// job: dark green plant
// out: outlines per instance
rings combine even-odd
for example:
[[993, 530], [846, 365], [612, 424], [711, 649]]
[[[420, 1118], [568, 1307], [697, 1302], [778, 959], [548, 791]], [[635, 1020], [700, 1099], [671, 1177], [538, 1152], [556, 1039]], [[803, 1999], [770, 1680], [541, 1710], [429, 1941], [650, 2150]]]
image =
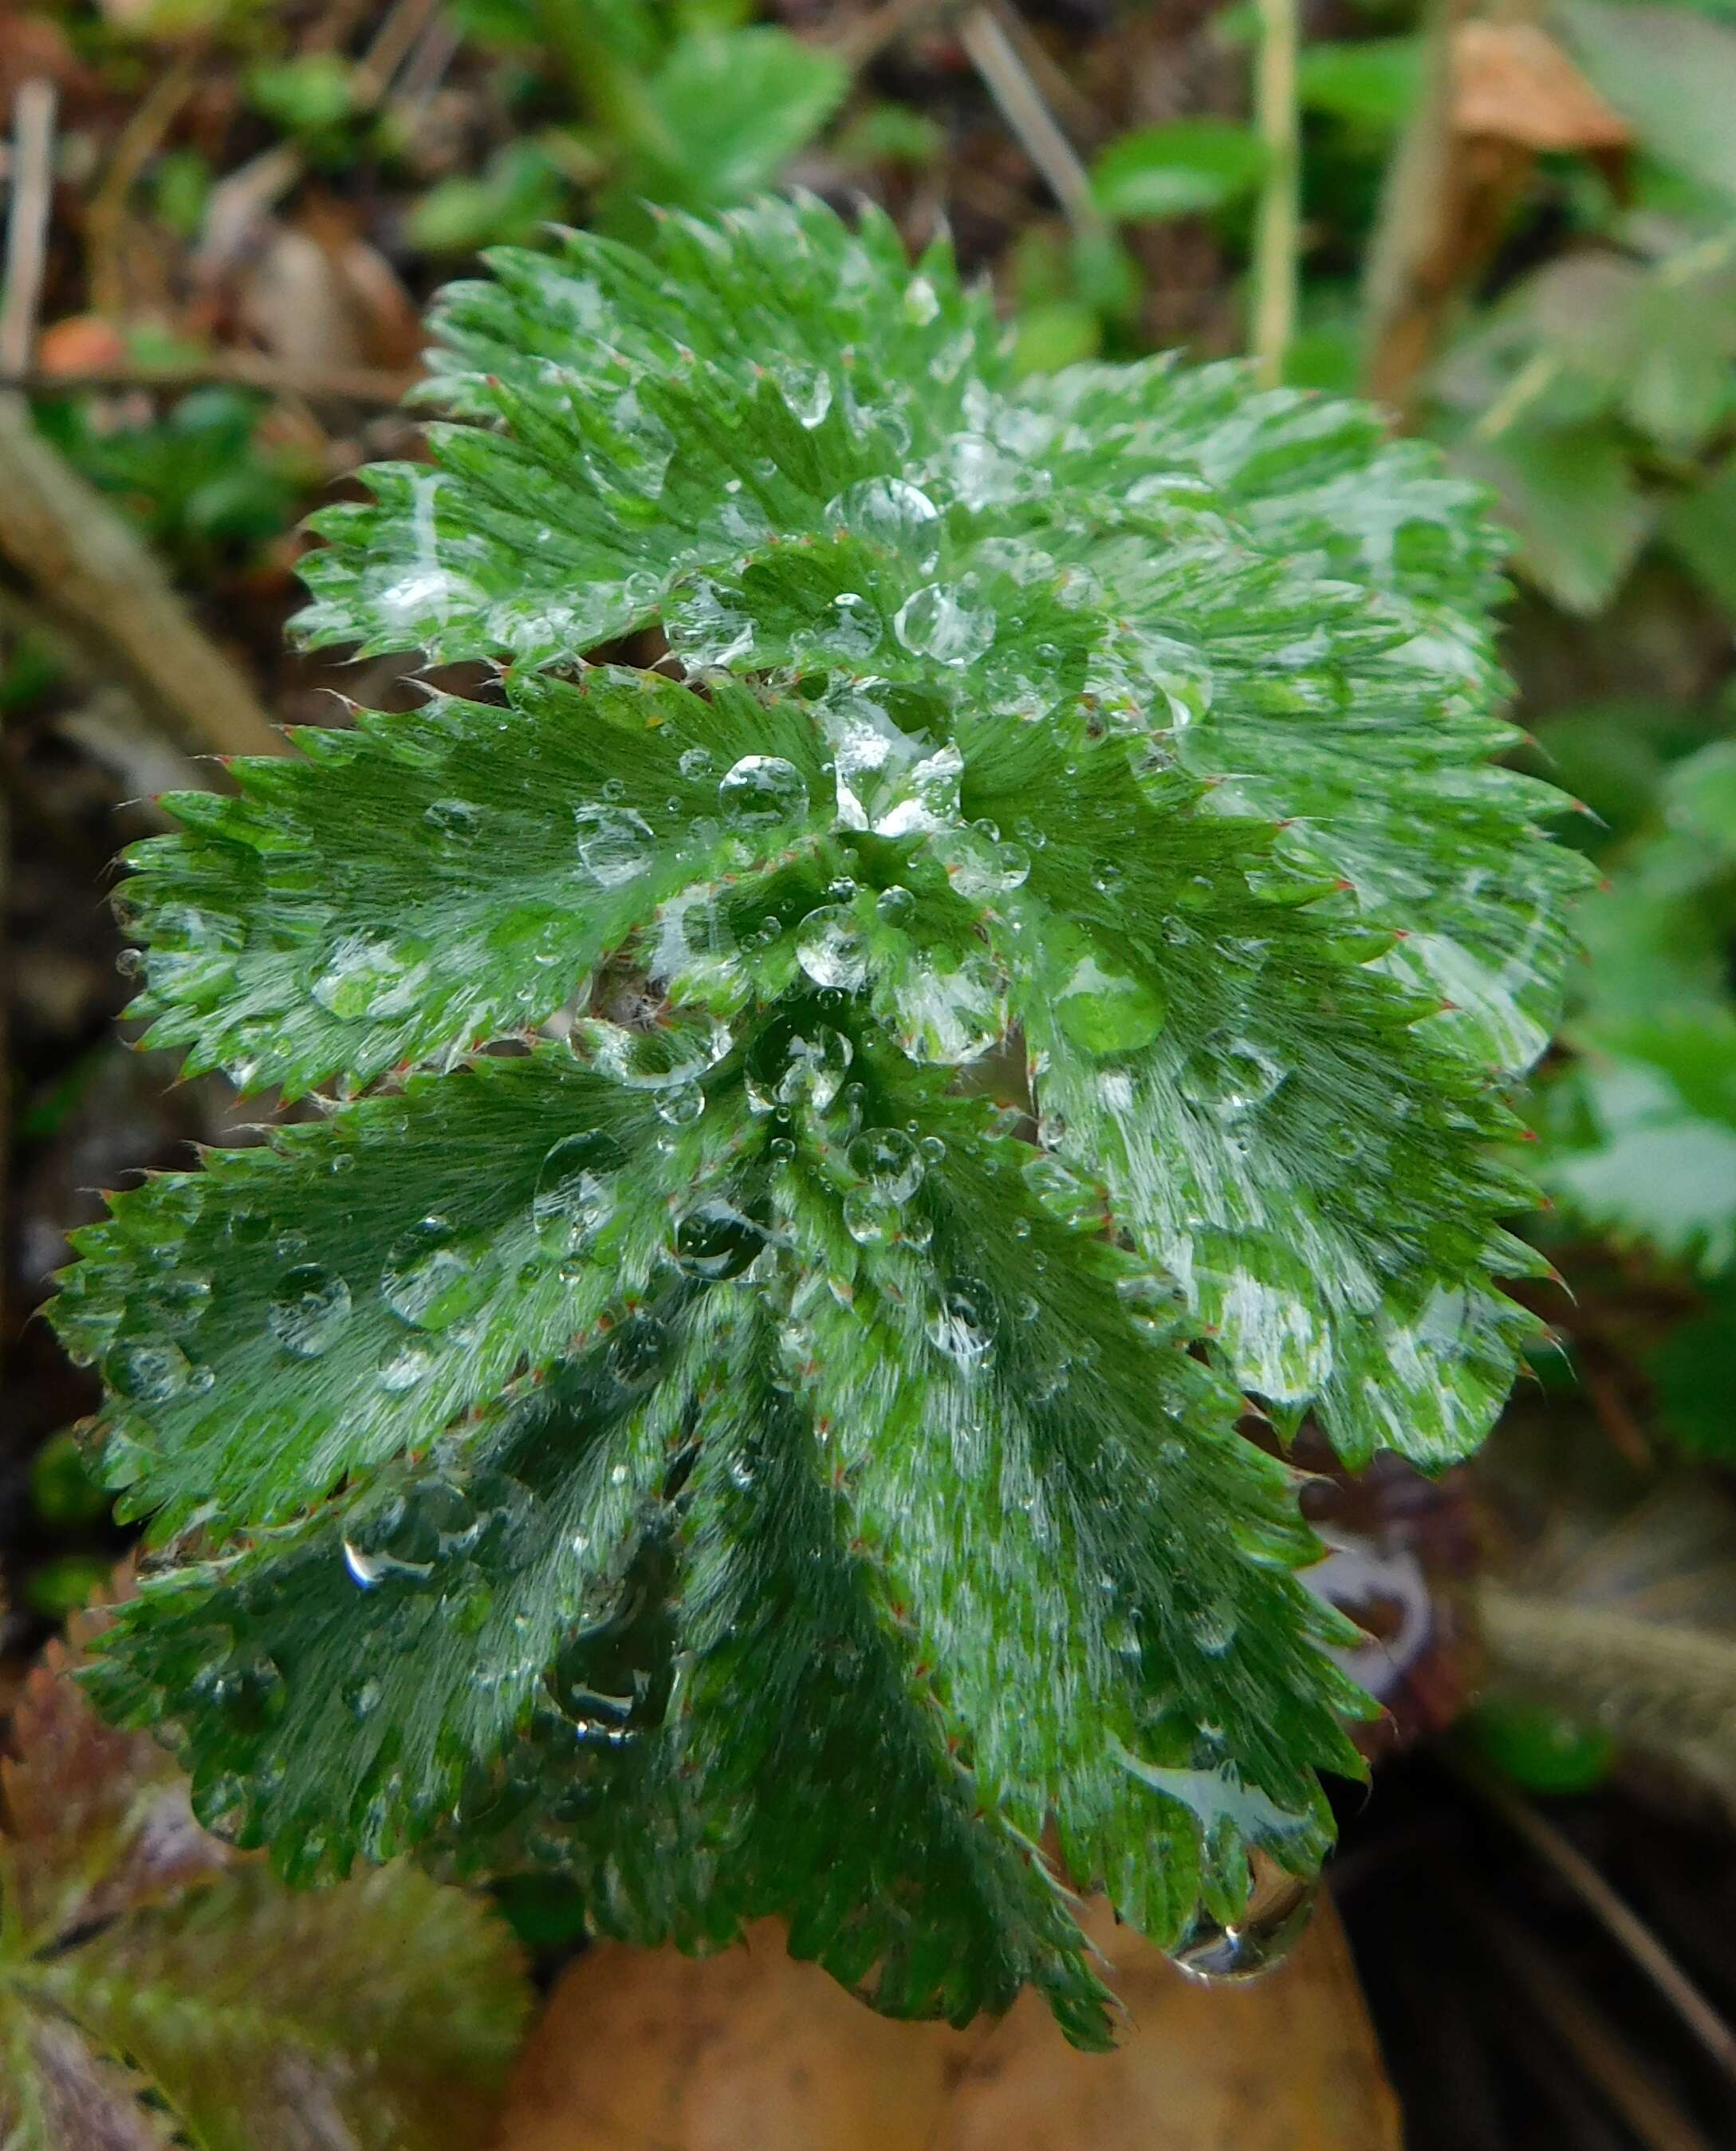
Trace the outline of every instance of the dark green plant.
[[136, 847], [124, 905], [146, 949], [149, 1038], [253, 1090], [338, 1088], [322, 1115], [127, 1194], [80, 1242], [55, 1318], [73, 1350], [104, 1367], [104, 1469], [159, 1551], [90, 1675], [104, 1708], [177, 1744], [202, 1814], [306, 1878], [414, 1846], [473, 1870], [548, 1862], [577, 1879], [601, 1928], [702, 1947], [780, 1911], [793, 1944], [890, 2012], [966, 2017], [1035, 1982], [1076, 2040], [1101, 2042], [1109, 2022], [1061, 1884], [1106, 1887], [1128, 1920], [1196, 1956], [1248, 1906], [1251, 1850], [1306, 1875], [1330, 1835], [1318, 1771], [1359, 1769], [1343, 1723], [1371, 1707], [1323, 1651], [1349, 1632], [1298, 1575], [1315, 1554], [1288, 1465], [1237, 1430], [1251, 1409], [1287, 1438], [1308, 1410], [1350, 1463], [1388, 1447], [1434, 1469], [1480, 1441], [1534, 1325], [1498, 1283], [1537, 1261], [1499, 1222], [1529, 1194], [1489, 1146], [1517, 1128], [1505, 1092], [1549, 1035], [1578, 859], [1538, 833], [1560, 795], [1488, 759], [1509, 741], [1487, 630], [1497, 551], [1475, 493], [1359, 407], [1255, 389], [1242, 367], [1088, 367], [1016, 383], [1001, 330], [938, 245], [913, 271], [887, 221], [769, 200], [716, 225], [665, 218], [650, 256], [581, 235], [446, 293], [427, 463], [375, 469], [372, 504], [326, 512], [309, 639], [497, 664], [488, 692], [297, 736], [297, 758], [236, 766], [240, 797], [180, 797], [183, 833]]

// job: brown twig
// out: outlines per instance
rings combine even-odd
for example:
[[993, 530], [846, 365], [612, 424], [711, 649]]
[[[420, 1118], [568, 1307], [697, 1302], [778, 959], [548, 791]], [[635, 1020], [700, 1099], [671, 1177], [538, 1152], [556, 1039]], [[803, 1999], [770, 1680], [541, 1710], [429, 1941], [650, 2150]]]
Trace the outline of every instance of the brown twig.
[[1726, 2076], [1736, 2081], [1736, 2034], [1645, 1922], [1616, 1893], [1591, 1862], [1537, 1809], [1488, 1774], [1461, 1760], [1454, 1764], [1463, 1779], [1556, 1873], [1655, 1987]]
[[1076, 231], [1096, 231], [1103, 224], [1085, 167], [993, 8], [979, 5], [971, 9], [959, 25], [959, 40], [1015, 138], [1043, 177]]
[[1613, 2023], [1563, 1976], [1548, 1956], [1480, 1891], [1460, 1884], [1454, 1898], [1533, 2009], [1571, 2052], [1585, 2077], [1600, 2090], [1644, 2151], [1711, 2151], [1703, 2136], [1628, 2049]]
[[248, 387], [271, 393], [385, 407], [397, 406], [418, 377], [412, 373], [362, 367], [307, 367], [246, 350], [230, 350], [177, 363], [127, 362], [74, 371], [0, 371], [0, 387], [37, 395], [79, 393], [93, 391], [175, 392], [213, 384]]
[[33, 78], [21, 85], [16, 95], [11, 199], [8, 219], [3, 296], [0, 297], [0, 367], [9, 371], [28, 367], [33, 354], [42, 287], [45, 271], [53, 185], [53, 155], [56, 90], [51, 81]]
[[203, 48], [197, 42], [185, 48], [132, 114], [120, 134], [97, 191], [90, 201], [85, 221], [90, 307], [94, 312], [116, 320], [125, 312], [126, 294], [120, 265], [124, 249], [127, 203], [135, 182], [158, 149], [195, 87]]

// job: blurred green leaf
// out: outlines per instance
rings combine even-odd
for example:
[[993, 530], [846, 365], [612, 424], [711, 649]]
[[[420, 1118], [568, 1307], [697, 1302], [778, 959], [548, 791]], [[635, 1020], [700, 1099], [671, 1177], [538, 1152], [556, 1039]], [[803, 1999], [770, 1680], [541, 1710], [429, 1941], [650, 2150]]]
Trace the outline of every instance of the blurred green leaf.
[[1616, 1758], [1615, 1742], [1601, 1727], [1542, 1703], [1499, 1691], [1481, 1698], [1465, 1722], [1464, 1733], [1473, 1750], [1510, 1779], [1532, 1792], [1549, 1796], [1590, 1791], [1607, 1776]]
[[1661, 535], [1700, 580], [1712, 597], [1728, 611], [1736, 615], [1736, 457], [1726, 460], [1703, 483], [1683, 493], [1665, 509], [1661, 523]]
[[1014, 365], [1020, 376], [1052, 372], [1096, 356], [1101, 343], [1101, 322], [1095, 310], [1076, 300], [1049, 300], [1025, 310], [1018, 319]]
[[339, 53], [315, 51], [279, 62], [262, 63], [247, 70], [244, 78], [245, 94], [255, 109], [290, 134], [306, 137], [326, 134], [342, 125], [357, 109], [353, 75], [350, 63]]
[[51, 1525], [63, 1526], [90, 1523], [109, 1514], [112, 1497], [90, 1470], [78, 1442], [69, 1431], [55, 1435], [38, 1450], [31, 1463], [29, 1482], [32, 1504], [38, 1515]]
[[929, 116], [897, 101], [882, 100], [868, 106], [848, 121], [834, 140], [834, 152], [841, 163], [853, 165], [888, 163], [925, 170], [939, 158], [946, 141], [945, 129]]
[[1736, 1459], [1736, 1282], [1727, 1282], [1711, 1295], [1702, 1312], [1679, 1325], [1651, 1356], [1647, 1368], [1653, 1383], [1660, 1425], [1681, 1448], [1694, 1456], [1728, 1462]]
[[1530, 579], [1568, 611], [1590, 615], [1605, 606], [1628, 572], [1651, 530], [1653, 514], [1634, 473], [1628, 446], [1617, 429], [1601, 423], [1555, 427], [1517, 423], [1492, 440], [1468, 438], [1457, 445], [1453, 458], [1461, 470], [1491, 486], [1498, 495], [1501, 515], [1519, 538], [1519, 562]]
[[1423, 46], [1420, 37], [1405, 36], [1306, 44], [1298, 58], [1298, 94], [1302, 107], [1366, 129], [1394, 132], [1418, 101], [1422, 83]]
[[1589, 78], [1613, 107], [1631, 122], [1652, 156], [1730, 196], [1736, 193], [1736, 29], [1676, 5], [1611, 5], [1611, 0], [1557, 0], [1558, 16]]
[[418, 250], [437, 255], [472, 253], [492, 245], [523, 243], [534, 238], [540, 226], [559, 217], [566, 196], [562, 179], [541, 147], [534, 141], [519, 140], [501, 145], [478, 175], [454, 175], [438, 184], [413, 205], [406, 220], [406, 235]]
[[1092, 176], [1096, 200], [1106, 215], [1124, 219], [1164, 219], [1217, 210], [1251, 194], [1257, 189], [1265, 168], [1267, 154], [1258, 137], [1250, 129], [1227, 121], [1200, 119], [1172, 121], [1126, 134], [1110, 144], [1096, 159]]

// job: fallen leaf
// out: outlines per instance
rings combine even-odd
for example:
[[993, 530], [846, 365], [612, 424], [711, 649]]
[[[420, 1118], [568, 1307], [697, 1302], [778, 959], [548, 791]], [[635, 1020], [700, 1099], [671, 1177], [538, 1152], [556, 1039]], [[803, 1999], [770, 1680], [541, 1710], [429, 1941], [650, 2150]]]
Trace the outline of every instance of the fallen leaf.
[[757, 1925], [742, 1946], [705, 1961], [600, 1942], [561, 1981], [519, 2067], [496, 2151], [1399, 2151], [1399, 2123], [1339, 1922], [1324, 1903], [1289, 1960], [1256, 1982], [1207, 1988], [1185, 1979], [1151, 1946], [1095, 1906], [1086, 1920], [1128, 2012], [1121, 2045], [1107, 2057], [1068, 2047], [1040, 2001], [1027, 1994], [1005, 2018], [968, 2027], [896, 2023], [873, 2014], [815, 1966], [788, 1957], [778, 1922]]
[[1634, 137], [1629, 124], [1603, 99], [1558, 43], [1535, 24], [1479, 20], [1465, 23], [1455, 32], [1453, 124], [1460, 135], [1497, 139], [1538, 152], [1615, 150], [1631, 147]]

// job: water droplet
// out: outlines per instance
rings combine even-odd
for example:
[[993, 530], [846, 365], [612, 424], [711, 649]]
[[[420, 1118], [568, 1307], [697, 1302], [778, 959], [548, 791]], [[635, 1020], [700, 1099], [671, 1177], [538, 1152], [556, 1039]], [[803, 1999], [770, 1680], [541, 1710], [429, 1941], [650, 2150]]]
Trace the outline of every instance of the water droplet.
[[813, 430], [822, 424], [833, 404], [833, 385], [829, 374], [819, 368], [807, 368], [785, 362], [776, 367], [774, 374], [786, 404], [804, 429]]
[[896, 1205], [908, 1201], [919, 1187], [925, 1172], [925, 1161], [915, 1141], [901, 1130], [881, 1128], [865, 1132], [849, 1145], [847, 1155], [851, 1167], [882, 1202]]
[[706, 1093], [697, 1083], [691, 1086], [674, 1087], [658, 1092], [654, 1098], [654, 1109], [660, 1120], [671, 1127], [682, 1127], [694, 1125], [703, 1116], [706, 1108]]
[[726, 819], [739, 828], [765, 828], [797, 818], [806, 812], [809, 805], [806, 785], [799, 771], [787, 760], [776, 756], [751, 755], [740, 758], [718, 782], [719, 803]]
[[434, 1364], [436, 1354], [427, 1344], [412, 1339], [387, 1355], [382, 1362], [378, 1374], [379, 1386], [389, 1394], [398, 1394], [407, 1391], [423, 1379]]
[[460, 1243], [453, 1227], [443, 1217], [428, 1215], [394, 1243], [379, 1288], [387, 1306], [404, 1322], [427, 1330], [442, 1330], [475, 1308], [482, 1296], [483, 1283], [477, 1253]]
[[859, 927], [848, 906], [837, 904], [817, 907], [803, 919], [797, 934], [797, 955], [803, 970], [819, 986], [854, 991], [865, 984], [869, 974], [868, 958]]
[[315, 1000], [333, 1015], [346, 1021], [402, 1014], [411, 1006], [423, 973], [421, 965], [411, 965], [392, 946], [354, 935], [342, 937], [335, 944], [310, 989]]
[[338, 1338], [348, 1318], [352, 1302], [349, 1286], [343, 1278], [316, 1263], [295, 1266], [286, 1273], [279, 1292], [270, 1304], [267, 1318], [269, 1327], [283, 1348], [299, 1358], [320, 1358]]
[[473, 802], [457, 798], [435, 800], [424, 810], [423, 822], [453, 847], [469, 847], [479, 835], [483, 820], [483, 810]]
[[883, 889], [877, 898], [875, 906], [877, 915], [887, 923], [897, 924], [908, 919], [915, 908], [915, 897], [907, 887], [894, 883]]
[[574, 810], [577, 849], [581, 864], [598, 883], [607, 888], [623, 885], [646, 870], [654, 861], [655, 838], [649, 823], [635, 811], [611, 805], [588, 805]]
[[169, 1404], [187, 1389], [192, 1365], [183, 1349], [171, 1340], [155, 1341], [125, 1341], [117, 1345], [103, 1361], [103, 1372], [109, 1386], [118, 1394], [149, 1409]]
[[1214, 1032], [1184, 1063], [1177, 1085], [1188, 1101], [1225, 1119], [1233, 1118], [1255, 1110], [1272, 1097], [1284, 1081], [1288, 1070], [1274, 1055], [1248, 1039]]
[[674, 1247], [676, 1265], [687, 1275], [714, 1282], [736, 1278], [752, 1263], [764, 1244], [765, 1236], [761, 1227], [726, 1202], [711, 1199], [697, 1206], [685, 1214], [676, 1229]]
[[964, 1369], [980, 1365], [989, 1353], [994, 1339], [994, 1301], [986, 1287], [969, 1277], [956, 1277], [948, 1281], [924, 1324], [929, 1340]]
[[1235, 1922], [1222, 1925], [1201, 1911], [1169, 1954], [1178, 1969], [1203, 1985], [1246, 1981], [1276, 1966], [1290, 1952], [1309, 1921], [1317, 1895], [1316, 1880], [1291, 1875], [1258, 1850], [1249, 1856], [1253, 1877], [1248, 1908]]
[[966, 585], [932, 584], [907, 599], [893, 619], [894, 633], [909, 652], [954, 667], [966, 667], [981, 657], [993, 644], [998, 624], [994, 607], [975, 601]]
[[1061, 1028], [1077, 1046], [1091, 1055], [1102, 1055], [1133, 1050], [1151, 1043], [1162, 1030], [1166, 1013], [1165, 1001], [1155, 985], [1129, 974], [1107, 968], [1094, 953], [1086, 953], [1074, 964], [1056, 995], [1055, 1010]]
[[682, 777], [691, 782], [701, 782], [710, 772], [714, 760], [711, 753], [706, 747], [696, 746], [684, 750], [678, 757], [678, 768]]
[[931, 499], [914, 485], [901, 478], [871, 478], [853, 483], [830, 501], [825, 511], [826, 521], [871, 543], [900, 553], [921, 572], [929, 572], [939, 559], [940, 513]]
[[[552, 1255], [566, 1256], [579, 1253], [614, 1213], [618, 1198], [613, 1176], [625, 1158], [620, 1144], [600, 1131], [586, 1131], [568, 1136], [551, 1147], [539, 1169], [532, 1205], [533, 1222], [538, 1240]], [[695, 1090], [671, 1091], [671, 1097], [702, 1096]]]
[[853, 1048], [846, 1035], [825, 1025], [807, 1025], [798, 1030], [773, 1025], [762, 1032], [748, 1050], [744, 1071], [750, 1106], [760, 1114], [802, 1106], [822, 1112], [833, 1104], [853, 1058]]
[[816, 637], [821, 653], [853, 663], [864, 660], [874, 654], [883, 639], [881, 617], [871, 601], [857, 592], [843, 592], [833, 600], [828, 619]]

